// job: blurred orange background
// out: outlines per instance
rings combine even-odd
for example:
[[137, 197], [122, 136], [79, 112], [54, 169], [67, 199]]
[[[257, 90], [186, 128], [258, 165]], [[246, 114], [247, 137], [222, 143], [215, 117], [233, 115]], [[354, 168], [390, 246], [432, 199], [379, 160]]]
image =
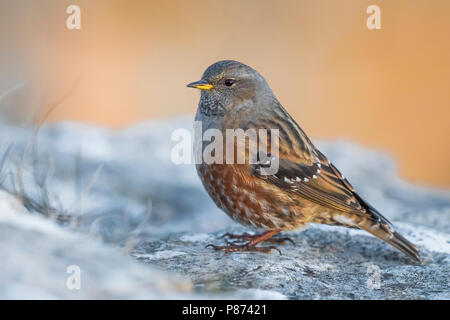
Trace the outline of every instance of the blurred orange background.
[[[313, 139], [348, 139], [393, 155], [397, 161], [401, 176], [409, 180], [435, 186], [450, 187], [450, 125], [450, 0], [428, 0], [264, 1], [260, 0], [196, 1], [132, 1], [128, 0], [20, 1], [0, 1], [0, 94], [19, 84], [16, 91], [1, 95], [0, 107], [15, 121], [21, 121], [59, 102], [58, 107], [50, 114], [49, 121], [76, 120], [107, 126], [118, 127], [152, 118], [166, 118], [194, 113], [200, 93], [185, 87], [187, 83], [199, 79], [205, 68], [217, 60], [234, 59], [248, 64], [258, 70], [268, 81], [280, 101]], [[81, 30], [67, 30], [66, 25], [66, 9], [71, 3], [81, 7]], [[381, 30], [369, 30], [366, 26], [366, 9], [371, 3], [381, 7]]]

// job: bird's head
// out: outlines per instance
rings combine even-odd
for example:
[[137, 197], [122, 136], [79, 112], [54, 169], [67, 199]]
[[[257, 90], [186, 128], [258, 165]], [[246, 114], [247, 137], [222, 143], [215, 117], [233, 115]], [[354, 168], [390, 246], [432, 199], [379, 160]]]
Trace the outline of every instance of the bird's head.
[[207, 68], [200, 80], [187, 85], [188, 87], [200, 89], [202, 93], [201, 92], [200, 108], [204, 108], [206, 112], [224, 112], [242, 105], [256, 97], [267, 95], [272, 93], [264, 78], [255, 70], [244, 64], [236, 61], [228, 60], [223, 60], [215, 63]]

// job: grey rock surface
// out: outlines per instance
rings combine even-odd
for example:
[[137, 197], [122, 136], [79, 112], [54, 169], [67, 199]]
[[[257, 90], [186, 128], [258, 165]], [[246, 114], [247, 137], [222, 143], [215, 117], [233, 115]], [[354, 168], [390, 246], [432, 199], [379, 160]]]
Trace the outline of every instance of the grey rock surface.
[[[292, 232], [286, 233], [296, 244], [288, 243], [279, 247], [281, 254], [272, 249], [271, 254], [257, 253], [225, 253], [204, 247], [210, 243], [225, 245], [225, 240], [221, 239], [223, 232], [200, 234], [175, 234], [163, 239], [141, 243], [132, 254], [137, 259], [148, 264], [189, 276], [196, 288], [204, 290], [221, 291], [234, 290], [238, 288], [257, 288], [277, 292], [290, 299], [450, 299], [449, 278], [449, 259], [448, 236], [427, 228], [417, 228], [403, 223], [400, 231], [419, 246], [423, 261], [418, 265], [379, 240], [358, 230], [351, 230], [337, 227], [313, 226], [302, 232]], [[247, 230], [241, 228], [224, 230], [241, 234]]]
[[0, 191], [0, 250], [2, 257], [0, 267], [0, 299], [162, 299], [187, 297], [196, 298], [192, 291], [192, 285], [189, 281], [137, 263], [116, 248], [109, 247], [99, 241], [71, 232], [40, 216], [28, 213], [18, 200], [4, 191]]
[[[22, 220], [13, 225], [1, 225], [0, 246], [13, 248], [22, 258], [42, 264], [42, 275], [53, 273], [36, 252], [30, 253], [26, 243], [46, 242], [50, 261], [55, 247], [67, 245], [71, 248], [78, 242], [82, 243], [76, 252], [82, 256], [91, 257], [93, 272], [104, 273], [113, 260], [93, 258], [92, 237], [102, 238], [118, 254], [116, 264], [126, 266], [131, 259], [118, 251], [130, 252], [139, 263], [136, 268], [148, 268], [152, 273], [155, 267], [174, 273], [195, 284], [194, 294], [206, 293], [212, 298], [221, 293], [237, 298], [367, 299], [414, 298], [436, 299], [449, 298], [450, 191], [411, 184], [399, 179], [394, 161], [386, 155], [345, 141], [320, 142], [315, 143], [350, 181], [358, 192], [388, 218], [409, 239], [418, 245], [423, 258], [422, 264], [416, 265], [386, 244], [360, 231], [343, 228], [313, 225], [303, 232], [288, 233], [297, 244], [281, 246], [282, 256], [275, 251], [271, 255], [248, 253], [225, 254], [204, 248], [207, 243], [221, 243], [219, 236], [226, 232], [240, 232], [249, 231], [239, 227], [213, 204], [204, 190], [192, 165], [175, 165], [170, 158], [172, 148], [176, 143], [171, 140], [171, 133], [178, 128], [192, 129], [192, 118], [166, 120], [139, 124], [122, 130], [111, 130], [70, 122], [43, 126], [35, 136], [30, 129], [0, 123], [0, 187], [24, 198], [24, 204], [33, 217], [37, 212], [60, 222], [59, 231], [72, 228], [78, 232], [71, 244], [64, 244], [51, 233], [41, 230], [36, 238], [23, 236]], [[132, 268], [123, 267], [116, 275], [125, 279], [136, 276]], [[7, 276], [13, 269], [9, 268], [0, 281], [12, 285], [15, 278]], [[31, 265], [20, 262], [14, 265], [19, 269]], [[380, 270], [380, 282], [376, 281], [376, 270]], [[46, 296], [43, 289], [38, 293]]]

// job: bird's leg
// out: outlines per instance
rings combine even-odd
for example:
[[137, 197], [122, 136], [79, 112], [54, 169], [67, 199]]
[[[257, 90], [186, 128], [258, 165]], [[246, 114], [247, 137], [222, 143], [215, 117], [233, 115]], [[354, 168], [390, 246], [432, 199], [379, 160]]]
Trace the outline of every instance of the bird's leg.
[[[216, 250], [220, 250], [226, 252], [243, 252], [248, 251], [270, 253], [271, 249], [277, 250], [281, 255], [281, 251], [277, 248], [273, 246], [265, 247], [257, 247], [256, 245], [263, 242], [270, 240], [274, 235], [278, 234], [281, 230], [277, 229], [273, 229], [275, 230], [270, 230], [260, 235], [253, 236], [248, 234], [241, 235], [244, 237], [244, 240], [248, 240], [248, 242], [244, 244], [240, 245], [236, 244], [230, 244], [226, 246], [218, 246], [210, 244], [205, 247], [211, 247]], [[239, 237], [233, 234], [234, 238], [238, 238]]]
[[[237, 239], [237, 242], [250, 241], [251, 241], [258, 238], [259, 237], [263, 236], [265, 234], [259, 235], [260, 234], [252, 235], [247, 233], [241, 234], [237, 234], [225, 233], [221, 238]], [[263, 242], [267, 242], [284, 245], [287, 241], [291, 242], [294, 246], [295, 245], [294, 241], [291, 238], [287, 237], [279, 237], [275, 238], [271, 237], [262, 241]]]

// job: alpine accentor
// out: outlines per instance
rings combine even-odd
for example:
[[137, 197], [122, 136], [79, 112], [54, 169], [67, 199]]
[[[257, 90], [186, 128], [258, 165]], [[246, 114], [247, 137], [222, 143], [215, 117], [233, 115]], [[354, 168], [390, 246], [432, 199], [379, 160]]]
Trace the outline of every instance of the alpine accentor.
[[[248, 240], [242, 244], [233, 243], [225, 246], [210, 245], [215, 249], [229, 252], [238, 251], [255, 251], [270, 252], [271, 247], [261, 247], [256, 245], [266, 241], [276, 242], [280, 240], [272, 237], [282, 231], [294, 229], [305, 225], [309, 222], [358, 228], [368, 232], [392, 245], [413, 259], [419, 260], [419, 253], [415, 246], [394, 230], [393, 225], [374, 208], [361, 198], [333, 164], [317, 149], [299, 126], [291, 117], [278, 101], [264, 78], [255, 70], [248, 66], [239, 62], [229, 60], [218, 62], [210, 66], [204, 73], [200, 81], [191, 83], [187, 86], [201, 89], [201, 96], [195, 119], [201, 121], [203, 133], [209, 129], [219, 130], [226, 137], [226, 129], [278, 129], [279, 136], [278, 153], [278, 171], [273, 174], [262, 174], [261, 169], [264, 165], [260, 162], [230, 163], [225, 161], [197, 164], [197, 172], [212, 200], [234, 220], [250, 227], [265, 230], [261, 235], [228, 236]], [[201, 141], [202, 151], [209, 144]], [[266, 147], [271, 143], [266, 141]], [[275, 157], [268, 157], [273, 161]]]

